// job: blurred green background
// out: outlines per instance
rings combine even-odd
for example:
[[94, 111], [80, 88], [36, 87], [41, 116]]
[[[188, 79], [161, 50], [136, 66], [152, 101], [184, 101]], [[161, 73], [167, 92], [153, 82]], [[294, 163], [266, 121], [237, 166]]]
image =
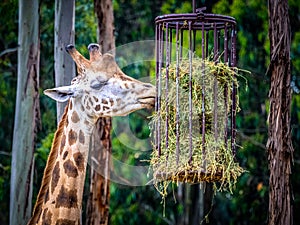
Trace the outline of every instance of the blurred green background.
[[[241, 85], [239, 94], [241, 111], [237, 116], [238, 140], [239, 147], [237, 157], [240, 163], [248, 172], [242, 175], [233, 194], [223, 193], [217, 193], [213, 201], [212, 211], [209, 218], [211, 224], [266, 224], [268, 208], [268, 170], [266, 149], [265, 145], [268, 137], [267, 126], [269, 77], [265, 75], [269, 62], [268, 17], [267, 2], [262, 0], [217, 0], [205, 1], [198, 1], [200, 6], [206, 6], [208, 12], [233, 16], [237, 20], [238, 28], [237, 46], [238, 58], [238, 67], [251, 71], [251, 75], [247, 75], [248, 85], [248, 90]], [[0, 4], [1, 23], [0, 28], [0, 176], [0, 224], [8, 224], [11, 154], [15, 104], [17, 69], [17, 52], [13, 51], [8, 54], [1, 54], [7, 49], [17, 48], [18, 36], [18, 0], [2, 0]], [[161, 197], [153, 186], [133, 187], [111, 183], [110, 224], [175, 224], [183, 213], [183, 205], [173, 197], [172, 190], [166, 200], [164, 217]], [[43, 171], [56, 126], [56, 119], [55, 102], [41, 94], [44, 89], [54, 86], [54, 0], [40, 0], [40, 48], [41, 52], [40, 77], [40, 94], [42, 127], [38, 135], [35, 155], [36, 161], [34, 185], [34, 195], [38, 191]], [[165, 0], [140, 1], [136, 0], [113, 0], [115, 24], [116, 47], [135, 41], [154, 39], [155, 33], [154, 19], [157, 15], [192, 11], [191, 1]], [[293, 91], [292, 108], [292, 137], [294, 149], [294, 165], [292, 169], [292, 182], [294, 193], [294, 224], [300, 224], [300, 186], [300, 86], [300, 3], [296, 0], [289, 0], [289, 8], [292, 36], [291, 52], [292, 68], [292, 87]], [[79, 51], [87, 54], [86, 46], [90, 43], [97, 41], [96, 33], [97, 25], [93, 7], [93, 1], [83, 0], [76, 0], [75, 42]], [[113, 156], [123, 162], [132, 165], [146, 164], [140, 160], [149, 159], [150, 151], [137, 152], [135, 148], [128, 148], [117, 134], [112, 132]], [[129, 123], [132, 133], [141, 139], [146, 139], [150, 133], [147, 122], [147, 112], [139, 111], [128, 116]], [[137, 63], [121, 68], [128, 74], [136, 78], [147, 77], [154, 72], [154, 63]], [[129, 134], [122, 133], [122, 140], [130, 139]], [[118, 123], [118, 118], [113, 122]]]

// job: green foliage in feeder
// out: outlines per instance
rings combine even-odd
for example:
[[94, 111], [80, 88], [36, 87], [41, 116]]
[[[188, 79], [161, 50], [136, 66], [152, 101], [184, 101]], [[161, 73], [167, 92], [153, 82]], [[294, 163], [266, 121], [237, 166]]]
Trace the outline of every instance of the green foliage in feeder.
[[[164, 68], [162, 69], [160, 81], [158, 85], [161, 92], [160, 110], [153, 115], [151, 122], [155, 137], [158, 131], [153, 128], [160, 126], [160, 141], [161, 151], [160, 156], [156, 150], [152, 154], [150, 162], [154, 177], [154, 182], [157, 187], [161, 186], [160, 190], [163, 195], [165, 194], [166, 186], [170, 181], [195, 183], [200, 181], [217, 182], [219, 190], [227, 190], [231, 191], [238, 178], [244, 171], [235, 160], [231, 148], [231, 140], [227, 139], [230, 120], [229, 116], [233, 102], [232, 99], [233, 86], [238, 87], [239, 69], [230, 67], [221, 62], [217, 63], [210, 61], [193, 58], [192, 64], [187, 60], [182, 60], [178, 66], [174, 63], [171, 63], [168, 69]], [[192, 147], [190, 147], [190, 141], [189, 122], [190, 112], [192, 112]], [[192, 69], [191, 90], [189, 86], [189, 78], [190, 71]], [[236, 96], [236, 110], [239, 111], [238, 100], [238, 96]], [[177, 138], [179, 138], [179, 155], [177, 151]], [[189, 98], [190, 92], [192, 98], [190, 107]], [[204, 120], [204, 135], [202, 126]], [[175, 129], [179, 123], [179, 130]], [[168, 91], [166, 92], [166, 83], [168, 87]], [[178, 106], [176, 99], [180, 101]], [[178, 124], [176, 118], [180, 118]], [[203, 136], [205, 140], [203, 143]]]

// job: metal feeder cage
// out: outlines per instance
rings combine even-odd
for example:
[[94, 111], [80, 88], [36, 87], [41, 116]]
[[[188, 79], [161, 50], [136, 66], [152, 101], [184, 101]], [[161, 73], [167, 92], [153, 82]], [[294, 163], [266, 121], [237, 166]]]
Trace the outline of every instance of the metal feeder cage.
[[[236, 67], [236, 22], [234, 18], [221, 15], [204, 13], [205, 8], [196, 9], [194, 0], [193, 3], [193, 13], [181, 14], [171, 14], [159, 16], [155, 19], [156, 27], [156, 87], [157, 91], [155, 111], [157, 117], [154, 123], [154, 143], [156, 150], [155, 154], [160, 160], [163, 156], [163, 160], [153, 165], [154, 179], [180, 181], [195, 183], [202, 181], [219, 181], [222, 177], [222, 170], [215, 169], [214, 174], [209, 167], [208, 153], [220, 150], [220, 144], [231, 152], [233, 159], [236, 153], [236, 114], [237, 108], [236, 83], [231, 81], [223, 85], [219, 78], [218, 72], [214, 72], [214, 76], [207, 76], [205, 72], [208, 66], [207, 62], [217, 65], [222, 63], [230, 68]], [[184, 167], [187, 169], [177, 171], [172, 174], [162, 169], [171, 165], [176, 168]], [[195, 156], [195, 151], [201, 151], [201, 157]], [[214, 145], [208, 145], [208, 140], [213, 140]], [[197, 162], [197, 168], [189, 166]], [[198, 89], [195, 88], [196, 79], [198, 83]], [[196, 104], [193, 98], [198, 98]], [[182, 111], [187, 111], [183, 116]]]

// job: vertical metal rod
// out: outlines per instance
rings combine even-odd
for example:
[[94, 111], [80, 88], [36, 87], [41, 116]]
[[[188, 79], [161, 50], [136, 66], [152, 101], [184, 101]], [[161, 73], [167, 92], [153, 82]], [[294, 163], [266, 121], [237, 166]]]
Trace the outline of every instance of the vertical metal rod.
[[204, 23], [202, 23], [202, 37], [201, 35], [202, 41], [202, 80], [202, 94], [201, 92], [202, 98], [202, 152], [203, 166], [205, 170], [206, 168], [206, 159], [205, 161], [206, 155], [206, 150], [205, 146], [206, 142], [205, 137], [205, 131], [206, 133], [205, 125], [206, 121], [205, 120], [205, 81], [204, 83], [205, 75], [205, 44], [208, 45], [208, 42], [205, 42], [205, 34]]
[[180, 62], [182, 59], [182, 55], [183, 51], [182, 53], [183, 47], [183, 29], [180, 29]]
[[192, 0], [193, 13], [196, 13], [196, 0]]
[[[217, 97], [218, 93], [218, 87], [217, 78], [218, 74], [214, 74], [213, 87], [213, 102], [214, 100], [213, 109], [213, 127], [214, 137], [217, 142], [218, 136], [218, 101]], [[218, 62], [218, 32], [216, 23], [214, 23], [214, 61], [216, 65]]]
[[236, 31], [237, 33], [235, 26], [233, 26], [232, 31], [232, 37], [233, 35], [232, 40], [232, 66], [235, 67], [236, 65]]
[[[232, 85], [232, 107], [231, 122], [232, 124], [231, 129], [232, 129], [231, 142], [232, 153], [235, 157], [236, 153], [236, 148], [235, 144], [236, 134], [236, 86], [233, 82]], [[231, 66], [234, 67], [236, 66], [236, 30], [235, 26], [233, 26], [232, 31], [232, 35], [231, 40], [232, 38], [232, 44], [231, 49], [232, 47], [231, 55], [232, 53], [232, 59]]]
[[165, 128], [165, 133], [166, 149], [168, 149], [169, 141], [169, 73], [170, 57], [169, 53], [170, 54], [169, 50], [170, 46], [169, 34], [169, 25], [170, 24], [166, 23], [165, 31], [166, 55], [166, 68], [165, 87], [165, 95], [166, 109]]
[[[192, 41], [192, 21], [189, 21], [189, 84], [188, 82], [189, 88], [189, 163], [193, 162], [192, 161], [193, 150], [192, 133], [192, 117], [193, 113], [192, 100], [192, 81], [193, 65], [193, 61], [192, 61], [195, 43], [193, 39]], [[194, 37], [195, 39], [195, 35], [194, 33]]]
[[177, 21], [176, 26], [176, 165], [178, 165], [179, 161], [180, 148], [179, 143], [180, 145], [180, 118], [179, 109], [180, 111], [179, 102], [180, 104], [179, 97], [179, 24]]
[[159, 42], [158, 40], [158, 45], [159, 53], [158, 51], [159, 57], [158, 55], [159, 61], [158, 59], [159, 65], [157, 83], [157, 110], [158, 114], [157, 129], [157, 142], [158, 154], [160, 157], [161, 153], [161, 111], [161, 79], [162, 73], [161, 75], [162, 70], [163, 58], [163, 33], [162, 24], [159, 24], [158, 32], [158, 36]]
[[[228, 140], [227, 142], [228, 136], [228, 132], [227, 134], [228, 126], [228, 86], [229, 85], [225, 84], [224, 89], [224, 97], [225, 111], [224, 115], [225, 119], [224, 124], [225, 122], [224, 131], [224, 139], [225, 147], [227, 150], [228, 144]], [[225, 23], [224, 32], [224, 63], [227, 64], [228, 62], [228, 29], [226, 24]]]
[[[156, 75], [155, 79], [156, 85], [156, 92], [155, 107], [155, 111], [158, 112], [158, 89], [159, 71], [159, 55], [158, 53], [160, 48], [159, 47], [159, 34], [158, 27], [159, 27], [156, 23], [155, 30], [155, 35], [156, 43], [155, 41], [156, 57]], [[154, 132], [155, 130], [154, 136], [155, 134], [154, 141], [154, 145], [157, 151], [158, 157], [160, 154], [160, 152], [158, 150], [158, 131], [157, 120], [154, 125]]]
[[214, 23], [214, 55], [213, 59], [215, 63], [216, 62], [218, 61], [218, 49], [219, 51], [218, 46], [218, 32], [216, 23]]
[[172, 59], [172, 47], [173, 35], [173, 31], [172, 33], [173, 29], [171, 27], [170, 31], [169, 36], [170, 34], [169, 39], [169, 46], [170, 44], [169, 49], [169, 54], [170, 58], [169, 56], [169, 62], [170, 62], [174, 61]]
[[[156, 25], [155, 30], [155, 35], [156, 41], [155, 45], [156, 51], [156, 82], [158, 77], [159, 71], [159, 53], [158, 55], [159, 51], [159, 27], [160, 26]], [[157, 110], [157, 102], [156, 100], [155, 106], [155, 110]], [[156, 94], [157, 92], [157, 86], [156, 88]], [[156, 97], [157, 99], [157, 96]]]
[[209, 48], [208, 50], [209, 44], [208, 45], [209, 39], [209, 32], [207, 29], [205, 32], [205, 37], [202, 38], [205, 38], [205, 58], [208, 58], [209, 54]]
[[224, 30], [224, 63], [227, 64], [228, 62], [228, 27], [229, 26], [225, 25]]
[[220, 62], [220, 58], [222, 53], [221, 48], [221, 33], [219, 29], [217, 29], [217, 62]]

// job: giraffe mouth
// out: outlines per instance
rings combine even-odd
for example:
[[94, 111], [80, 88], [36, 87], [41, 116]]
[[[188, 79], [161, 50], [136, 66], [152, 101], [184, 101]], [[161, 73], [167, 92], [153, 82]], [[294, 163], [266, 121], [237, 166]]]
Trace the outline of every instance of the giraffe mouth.
[[150, 109], [154, 107], [155, 105], [155, 96], [149, 96], [145, 97], [142, 97], [138, 99], [138, 102], [144, 106], [146, 108]]

